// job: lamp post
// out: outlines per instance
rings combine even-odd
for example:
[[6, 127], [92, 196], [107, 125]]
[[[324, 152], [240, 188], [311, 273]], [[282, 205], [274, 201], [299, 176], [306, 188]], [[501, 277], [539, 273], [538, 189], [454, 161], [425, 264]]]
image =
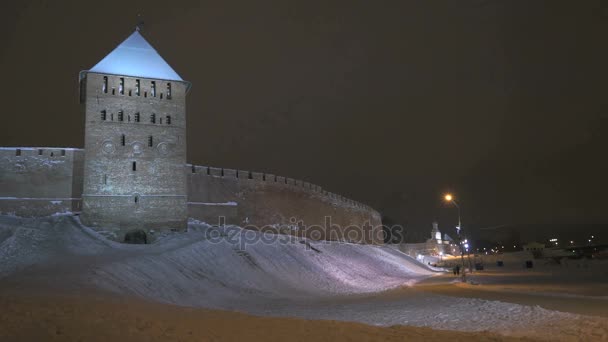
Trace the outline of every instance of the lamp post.
[[457, 208], [458, 212], [458, 222], [457, 231], [459, 242], [459, 243], [461, 250], [462, 275], [462, 282], [466, 282], [465, 268], [464, 259], [464, 249], [463, 251], [464, 246], [462, 242], [461, 229], [462, 228], [461, 223], [461, 216], [460, 207], [451, 194], [445, 194], [444, 198], [446, 202], [451, 203]]

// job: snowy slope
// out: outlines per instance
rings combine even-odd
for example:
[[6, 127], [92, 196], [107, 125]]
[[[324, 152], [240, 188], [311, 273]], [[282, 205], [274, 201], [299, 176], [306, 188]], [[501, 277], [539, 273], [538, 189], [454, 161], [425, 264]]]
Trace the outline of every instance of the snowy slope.
[[110, 242], [89, 229], [80, 225], [75, 218], [68, 215], [35, 220], [6, 217], [0, 218], [0, 278], [32, 265], [52, 264], [68, 277], [70, 273], [81, 282], [115, 292], [135, 294], [177, 304], [214, 306], [231, 298], [239, 298], [245, 293], [268, 297], [300, 297], [375, 292], [410, 284], [433, 273], [404, 254], [387, 247], [310, 241], [286, 236], [277, 242], [277, 236], [265, 236], [272, 242], [256, 241], [263, 237], [260, 232], [245, 231], [237, 227], [213, 228], [204, 224], [191, 224], [187, 233], [172, 233], [161, 237], [152, 245], [127, 245]]

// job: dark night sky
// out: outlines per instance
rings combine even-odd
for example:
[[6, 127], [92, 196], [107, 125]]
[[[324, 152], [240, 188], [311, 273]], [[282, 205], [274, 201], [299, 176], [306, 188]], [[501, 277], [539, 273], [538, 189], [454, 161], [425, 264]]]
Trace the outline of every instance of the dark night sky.
[[0, 128], [0, 146], [83, 146], [83, 120], [78, 101], [77, 73], [94, 65], [131, 33], [141, 12], [147, 23], [142, 33], [183, 78], [194, 84], [188, 100], [188, 160], [197, 164], [263, 171], [303, 179], [369, 204], [409, 227], [428, 231], [434, 217], [443, 225], [455, 223], [455, 210], [441, 203], [441, 192], [452, 190], [463, 205], [463, 222], [481, 227], [504, 224], [608, 223], [608, 137], [608, 85], [608, 5], [602, 1], [342, 1], [60, 1], [2, 1], [0, 15], [3, 38], [0, 46], [2, 121]]

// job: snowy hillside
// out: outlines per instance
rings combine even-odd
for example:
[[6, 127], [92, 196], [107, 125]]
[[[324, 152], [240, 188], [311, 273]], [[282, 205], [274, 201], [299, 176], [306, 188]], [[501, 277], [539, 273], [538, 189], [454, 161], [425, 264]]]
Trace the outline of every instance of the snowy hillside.
[[[0, 277], [6, 277], [17, 272], [16, 278], [36, 276], [37, 265], [54, 265], [64, 277], [60, 279], [44, 279], [53, 282], [63, 282], [69, 277], [72, 283], [90, 285], [110, 291], [132, 294], [181, 305], [200, 305], [212, 307], [240, 298], [245, 294], [272, 298], [319, 296], [375, 292], [410, 284], [433, 273], [407, 256], [388, 247], [311, 241], [285, 236], [279, 241], [259, 241], [243, 246], [244, 241], [258, 240], [263, 237], [260, 232], [246, 231], [238, 227], [214, 228], [204, 224], [191, 223], [187, 233], [164, 234], [152, 245], [126, 245], [108, 241], [93, 231], [81, 225], [75, 217], [65, 215], [43, 219], [0, 217]], [[267, 236], [267, 240], [276, 240], [276, 236]]]

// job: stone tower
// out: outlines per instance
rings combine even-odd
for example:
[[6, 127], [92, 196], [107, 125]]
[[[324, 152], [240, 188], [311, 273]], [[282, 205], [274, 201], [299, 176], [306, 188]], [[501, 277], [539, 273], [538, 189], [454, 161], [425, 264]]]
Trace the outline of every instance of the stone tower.
[[105, 232], [116, 240], [123, 241], [127, 232], [141, 230], [149, 234], [159, 230], [181, 230], [187, 227], [187, 195], [185, 170], [186, 158], [186, 95], [190, 86], [162, 58], [137, 30], [89, 71], [82, 71], [80, 77], [81, 101], [84, 105], [85, 121], [85, 154], [82, 222]]

